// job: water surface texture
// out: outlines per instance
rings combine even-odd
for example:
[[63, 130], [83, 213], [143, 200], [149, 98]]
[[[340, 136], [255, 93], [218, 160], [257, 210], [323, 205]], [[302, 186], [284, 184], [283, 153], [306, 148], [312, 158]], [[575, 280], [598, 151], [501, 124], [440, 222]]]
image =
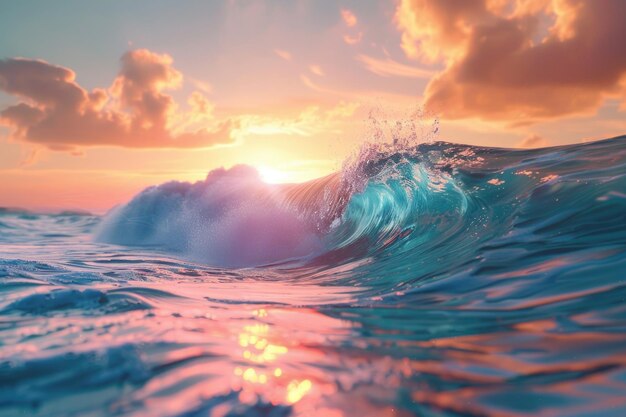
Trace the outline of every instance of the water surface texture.
[[536, 150], [505, 150], [435, 142], [412, 147], [370, 146], [339, 174], [300, 185], [263, 184], [255, 170], [243, 166], [211, 172], [204, 181], [193, 184], [174, 182], [150, 188], [104, 217], [70, 213], [43, 215], [8, 209], [0, 213], [0, 416], [324, 416], [626, 416], [626, 137], [591, 143]]

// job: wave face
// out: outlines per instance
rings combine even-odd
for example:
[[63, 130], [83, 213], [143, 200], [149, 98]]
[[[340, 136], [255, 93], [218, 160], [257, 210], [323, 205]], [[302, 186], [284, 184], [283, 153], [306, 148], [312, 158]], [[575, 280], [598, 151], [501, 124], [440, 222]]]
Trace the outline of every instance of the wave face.
[[346, 164], [342, 172], [304, 184], [272, 185], [263, 183], [254, 169], [244, 166], [214, 171], [197, 184], [173, 182], [149, 188], [102, 218], [77, 214], [39, 215], [8, 211], [0, 214], [0, 309], [3, 315], [0, 333], [0, 415], [312, 416], [454, 415], [624, 415], [626, 411], [626, 283], [626, 136], [592, 143], [532, 150], [509, 150], [442, 143], [369, 145]]

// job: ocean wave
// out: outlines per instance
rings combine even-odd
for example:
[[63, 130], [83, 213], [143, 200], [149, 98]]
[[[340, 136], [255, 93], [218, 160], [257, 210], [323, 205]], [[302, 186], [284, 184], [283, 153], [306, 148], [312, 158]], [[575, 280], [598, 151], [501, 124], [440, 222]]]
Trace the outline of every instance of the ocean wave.
[[[617, 138], [600, 142], [536, 150], [512, 150], [475, 147], [438, 142], [409, 147], [378, 147], [365, 153], [350, 170], [308, 183], [292, 185], [272, 185], [263, 183], [253, 168], [243, 166], [212, 171], [203, 182], [191, 183], [172, 182], [146, 189], [127, 204], [117, 208], [104, 219], [97, 232], [98, 241], [128, 245], [152, 245], [199, 262], [222, 267], [255, 267], [267, 264], [318, 267], [354, 262], [367, 265], [354, 271], [365, 270], [363, 278], [369, 284], [378, 285], [376, 270], [385, 270], [386, 281], [392, 280], [408, 267], [424, 279], [436, 273], [440, 276], [467, 268], [505, 248], [510, 252], [516, 248], [538, 258], [553, 245], [564, 252], [563, 243], [571, 251], [591, 246], [595, 242], [623, 244], [621, 225], [625, 217], [626, 183], [624, 176], [626, 153], [625, 138]], [[541, 242], [542, 248], [535, 247], [532, 242]]]

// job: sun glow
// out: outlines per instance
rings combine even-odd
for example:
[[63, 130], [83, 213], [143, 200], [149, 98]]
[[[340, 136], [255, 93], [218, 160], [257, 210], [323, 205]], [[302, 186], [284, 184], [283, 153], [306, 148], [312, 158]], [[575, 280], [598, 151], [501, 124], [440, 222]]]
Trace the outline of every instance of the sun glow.
[[257, 169], [263, 181], [267, 183], [274, 184], [283, 183], [298, 182], [291, 173], [267, 166], [258, 166]]
[[274, 161], [257, 164], [253, 164], [263, 182], [271, 184], [291, 183], [289, 184], [302, 183], [326, 176], [334, 171], [335, 167], [331, 161], [293, 161], [287, 162]]

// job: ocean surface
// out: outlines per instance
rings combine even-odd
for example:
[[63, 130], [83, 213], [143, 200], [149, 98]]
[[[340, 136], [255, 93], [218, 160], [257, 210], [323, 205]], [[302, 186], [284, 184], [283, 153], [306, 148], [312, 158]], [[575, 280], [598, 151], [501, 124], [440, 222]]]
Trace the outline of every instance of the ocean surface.
[[362, 148], [338, 173], [300, 185], [265, 184], [254, 169], [245, 166], [216, 170], [196, 184], [173, 182], [149, 188], [103, 217], [78, 213], [38, 214], [6, 209], [0, 212], [0, 416], [210, 416], [215, 417], [358, 416], [626, 416], [626, 136], [597, 142], [533, 150], [496, 149], [438, 142], [373, 145]]

